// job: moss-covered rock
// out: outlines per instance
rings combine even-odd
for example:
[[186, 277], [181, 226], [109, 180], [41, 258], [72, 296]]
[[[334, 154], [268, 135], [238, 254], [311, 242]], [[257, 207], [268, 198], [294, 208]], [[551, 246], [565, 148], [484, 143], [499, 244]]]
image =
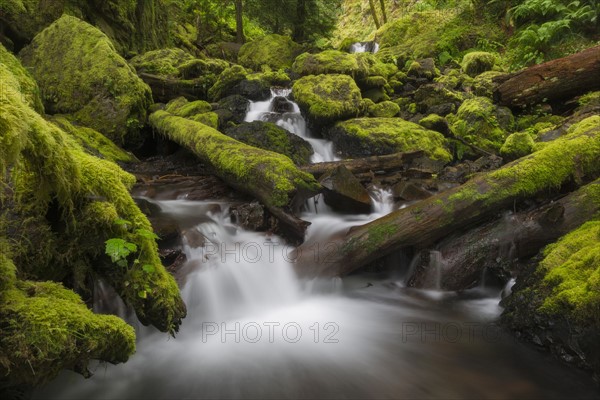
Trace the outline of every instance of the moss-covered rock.
[[352, 157], [359, 157], [390, 154], [397, 152], [404, 152], [422, 150], [431, 158], [443, 161], [449, 161], [453, 158], [445, 147], [446, 141], [440, 133], [428, 130], [418, 125], [399, 118], [359, 118], [338, 123], [333, 128], [329, 130], [328, 135], [334, 143], [336, 149], [344, 155]]
[[379, 77], [378, 81], [384, 80], [398, 72], [397, 68], [394, 64], [384, 63], [379, 60], [371, 53], [360, 53], [350, 54], [335, 50], [328, 50], [316, 54], [304, 53], [297, 57], [292, 67], [294, 72], [303, 76], [308, 75], [331, 74], [344, 74], [352, 76], [360, 86], [365, 88], [383, 86], [382, 84], [378, 85], [372, 80], [369, 85], [368, 77]]
[[180, 97], [173, 100], [167, 104], [165, 110], [170, 113], [178, 116], [187, 118], [192, 117], [196, 115], [206, 113], [212, 111], [212, 106], [208, 102], [200, 100], [189, 102], [184, 97]]
[[67, 118], [63, 116], [55, 116], [50, 120], [57, 125], [66, 133], [70, 135], [89, 153], [95, 156], [106, 159], [110, 161], [128, 163], [140, 161], [134, 155], [120, 148], [102, 134], [90, 128], [79, 126], [73, 123]]
[[496, 85], [493, 83], [493, 79], [498, 77], [504, 75], [504, 73], [497, 71], [487, 71], [477, 75], [473, 80], [472, 84], [472, 88], [475, 95], [484, 97], [493, 98], [493, 93]]
[[245, 67], [255, 70], [260, 70], [263, 66], [267, 66], [273, 69], [290, 68], [296, 57], [301, 51], [302, 46], [292, 41], [291, 37], [275, 34], [271, 34], [243, 45], [239, 51], [238, 62]]
[[430, 80], [432, 80], [440, 75], [440, 71], [436, 68], [434, 58], [424, 58], [426, 59], [417, 60], [412, 62], [407, 65], [406, 71], [407, 75], [418, 78], [424, 78]]
[[327, 125], [339, 120], [346, 119], [358, 115], [360, 111], [362, 97], [360, 90], [352, 78], [346, 75], [310, 75], [300, 79], [294, 83], [293, 90], [294, 98], [308, 118], [309, 123], [316, 127]]
[[72, 114], [75, 120], [84, 125], [99, 131], [118, 144], [126, 142], [135, 143], [139, 141], [139, 130], [146, 120], [146, 108], [152, 103], [150, 88], [138, 78], [135, 72], [122, 57], [118, 55], [108, 37], [96, 28], [74, 17], [63, 16], [35, 37], [31, 45], [22, 51], [21, 55], [24, 65], [29, 68], [42, 90], [44, 103], [47, 112]]
[[167, 77], [186, 79], [192, 79], [202, 77], [213, 74], [214, 81], [219, 74], [229, 67], [229, 63], [223, 60], [215, 59], [200, 59], [179, 48], [167, 48], [165, 49], [155, 50], [136, 56], [130, 60], [130, 64], [136, 69], [138, 73], [146, 73], [159, 75]]
[[420, 86], [414, 93], [414, 100], [417, 105], [417, 111], [423, 113], [423, 114], [430, 113], [438, 114], [444, 116], [450, 113], [455, 112], [464, 100], [465, 96], [463, 93], [449, 89], [440, 83], [433, 83]]
[[439, 115], [435, 114], [431, 114], [419, 120], [419, 125], [420, 125], [429, 130], [432, 130], [441, 133], [445, 136], [449, 134], [449, 128], [447, 120], [443, 117]]
[[[28, 71], [21, 65], [20, 61], [1, 44], [0, 45], [0, 63], [6, 66], [11, 72], [13, 78], [18, 82], [18, 86], [17, 90], [25, 97], [25, 101], [38, 112], [43, 114], [44, 110], [40, 95], [40, 91], [36, 82]], [[2, 86], [6, 86], [8, 84], [3, 82]]]
[[530, 133], [526, 131], [514, 133], [508, 136], [505, 142], [500, 149], [500, 155], [508, 160], [514, 160], [521, 157], [525, 156], [533, 152], [535, 145], [534, 139]]
[[233, 65], [233, 66], [223, 71], [219, 76], [215, 84], [209, 89], [208, 94], [213, 101], [217, 101], [222, 98], [232, 95], [237, 94], [235, 88], [242, 82], [247, 80], [248, 72], [245, 68], [239, 65]]
[[73, 0], [55, 0], [51, 1], [37, 0], [3, 0], [0, 7], [3, 21], [9, 28], [10, 36], [20, 47], [34, 38], [38, 33], [58, 19], [64, 14], [74, 16], [96, 26], [108, 35], [121, 53], [134, 52], [141, 52], [165, 46], [168, 42], [167, 11], [163, 0], [93, 0], [89, 1]]
[[296, 165], [304, 165], [310, 163], [311, 157], [314, 151], [310, 144], [298, 136], [270, 122], [255, 121], [248, 123], [243, 123], [237, 126], [225, 130], [225, 134], [239, 141], [255, 147], [271, 151], [288, 156]]
[[371, 105], [368, 105], [367, 111], [369, 116], [374, 117], [392, 118], [397, 115], [400, 111], [400, 106], [393, 102], [389, 101], [385, 101], [376, 104], [371, 101]]
[[507, 137], [506, 130], [513, 129], [514, 119], [508, 110], [495, 106], [490, 99], [483, 97], [476, 97], [466, 100], [460, 107], [456, 115], [451, 115], [447, 117], [451, 124], [451, 128], [455, 135], [476, 146], [488, 151], [497, 153]]
[[465, 73], [472, 77], [474, 77], [482, 73], [487, 71], [491, 71], [495, 65], [498, 61], [498, 56], [495, 54], [487, 52], [470, 52], [465, 55], [461, 63], [461, 67]]

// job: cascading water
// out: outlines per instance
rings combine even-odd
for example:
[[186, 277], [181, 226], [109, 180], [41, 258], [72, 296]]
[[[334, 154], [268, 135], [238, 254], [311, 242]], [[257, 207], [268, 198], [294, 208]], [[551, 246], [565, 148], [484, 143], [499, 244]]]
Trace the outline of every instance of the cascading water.
[[355, 43], [350, 46], [349, 51], [351, 53], [366, 53], [364, 52], [377, 53], [379, 50], [379, 45], [377, 42], [371, 41], [369, 42], [359, 42]]
[[305, 121], [300, 111], [299, 106], [288, 98], [291, 93], [291, 89], [277, 88], [271, 89], [271, 97], [269, 100], [260, 102], [251, 102], [248, 112], [245, 119], [246, 122], [259, 121], [272, 122], [307, 141], [313, 147], [314, 153], [311, 161], [315, 163], [340, 160], [334, 154], [333, 144], [329, 141], [322, 139], [311, 137]]
[[[479, 288], [464, 295], [405, 288], [402, 283], [376, 276], [365, 275], [346, 278], [301, 280], [294, 274], [300, 251], [323, 262], [336, 248], [334, 239], [352, 227], [384, 216], [396, 208], [391, 191], [372, 187], [372, 214], [344, 215], [336, 213], [319, 198], [314, 199], [301, 217], [311, 222], [304, 245], [296, 250], [275, 235], [245, 231], [231, 222], [228, 211], [230, 204], [216, 201], [149, 200], [180, 225], [187, 262], [177, 273], [189, 314], [175, 340], [141, 325], [134, 318], [128, 317], [138, 334], [137, 352], [126, 364], [106, 366], [99, 364], [90, 380], [66, 371], [46, 387], [33, 393], [33, 399], [141, 399], [262, 398], [526, 398], [536, 397], [555, 398], [593, 396], [584, 389], [590, 386], [585, 376], [544, 359], [537, 353], [513, 341], [493, 324], [500, 312], [500, 291]], [[315, 149], [315, 160], [334, 161], [333, 151], [326, 141], [308, 138], [305, 123], [296, 105], [288, 100], [289, 91], [275, 90], [270, 101], [253, 103], [246, 120], [272, 121], [309, 141]], [[103, 282], [98, 282], [98, 310], [127, 314], [119, 300], [109, 301], [109, 296], [117, 297]], [[284, 98], [289, 111], [277, 112], [271, 108]], [[400, 269], [416, 268], [407, 261]]]

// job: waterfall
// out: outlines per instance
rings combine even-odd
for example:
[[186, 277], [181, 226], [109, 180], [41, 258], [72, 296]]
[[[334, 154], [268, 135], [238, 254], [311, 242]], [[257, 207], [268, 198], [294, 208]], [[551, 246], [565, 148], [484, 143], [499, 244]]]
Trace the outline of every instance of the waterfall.
[[369, 41], [365, 42], [358, 42], [351, 45], [349, 51], [351, 53], [365, 53], [363, 52], [377, 53], [379, 50], [379, 44], [376, 42], [372, 41]]
[[291, 89], [283, 88], [271, 88], [271, 97], [269, 100], [260, 102], [251, 102], [248, 112], [245, 119], [246, 122], [259, 121], [271, 122], [306, 140], [312, 146], [314, 153], [311, 161], [315, 163], [340, 160], [335, 156], [332, 142], [322, 139], [312, 137], [307, 127], [306, 122], [300, 111], [299, 105], [288, 98], [291, 93]]

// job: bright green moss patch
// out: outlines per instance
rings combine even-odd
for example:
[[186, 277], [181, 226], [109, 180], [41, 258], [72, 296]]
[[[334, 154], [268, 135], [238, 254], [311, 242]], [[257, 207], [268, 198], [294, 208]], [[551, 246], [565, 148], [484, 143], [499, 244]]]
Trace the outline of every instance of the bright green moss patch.
[[[456, 116], [449, 116], [449, 121], [451, 124], [451, 128], [455, 135], [478, 147], [491, 152], [497, 152], [505, 141], [506, 135], [505, 131], [502, 129], [497, 106], [496, 108], [490, 99], [483, 97], [476, 97], [465, 101], [458, 109]], [[513, 117], [508, 110], [509, 121]], [[513, 124], [509, 122], [509, 126]]]
[[[11, 73], [18, 83], [18, 87], [14, 87], [14, 89], [21, 93], [25, 97], [25, 101], [39, 113], [43, 113], [44, 111], [40, 95], [40, 92], [37, 84], [31, 75], [21, 64], [14, 55], [4, 48], [4, 47], [0, 42], [0, 63], [4, 65]], [[5, 81], [0, 84], [0, 95], [2, 95], [1, 91], [4, 90], [4, 86], [9, 86]]]
[[461, 63], [461, 67], [465, 73], [472, 77], [474, 77], [484, 72], [492, 70], [498, 61], [498, 56], [495, 54], [487, 52], [470, 52], [465, 55]]
[[294, 196], [301, 191], [308, 193], [317, 193], [319, 186], [313, 176], [298, 170], [292, 161], [286, 156], [247, 145], [229, 137], [207, 126], [179, 117], [174, 116], [164, 111], [157, 111], [151, 115], [150, 122], [158, 131], [175, 141], [191, 150], [203, 161], [214, 168], [216, 174], [230, 184], [255, 196], [269, 207], [285, 207], [290, 205]]
[[357, 115], [360, 111], [362, 97], [360, 90], [352, 78], [346, 75], [310, 75], [297, 80], [293, 87], [293, 92], [294, 98], [301, 108], [307, 115], [310, 123], [320, 125], [324, 125], [332, 123], [337, 120], [343, 120]]
[[517, 132], [519, 133], [514, 133], [508, 136], [505, 142], [502, 146], [500, 150], [501, 156], [509, 160], [514, 160], [527, 155], [533, 152], [535, 144], [532, 136], [527, 132]]
[[66, 117], [57, 116], [52, 118], [52, 122], [56, 124], [66, 133], [70, 135], [88, 152], [93, 155], [115, 162], [135, 162], [139, 161], [134, 155], [120, 148], [102, 134], [90, 128], [75, 125], [69, 121]]
[[146, 119], [146, 109], [151, 103], [151, 95], [149, 87], [138, 78], [134, 70], [116, 51], [109, 38], [96, 28], [76, 18], [65, 15], [39, 34], [29, 46], [21, 52], [24, 65], [29, 68], [38, 83], [43, 94], [42, 98], [47, 111], [52, 114], [57, 113], [72, 114], [77, 121], [104, 134], [118, 144], [122, 144], [126, 139], [133, 142], [138, 141], [139, 129]]
[[582, 96], [578, 99], [578, 102], [580, 106], [590, 106], [588, 105], [600, 106], [600, 91], [596, 91], [594, 92], [590, 92]]
[[213, 101], [217, 101], [223, 97], [224, 93], [226, 93], [230, 90], [236, 85], [247, 78], [248, 74], [245, 68], [239, 65], [236, 65], [224, 70], [219, 76], [217, 80], [213, 86], [209, 89], [208, 94]]
[[301, 52], [302, 46], [292, 41], [290, 37], [275, 34], [271, 34], [243, 45], [240, 50], [238, 57], [238, 62], [245, 67], [255, 70], [260, 70], [263, 65], [273, 69], [290, 68], [295, 58]]
[[[538, 268], [545, 274], [541, 285], [549, 289], [549, 294], [540, 308], [541, 312], [556, 314], [564, 313], [579, 322], [588, 324], [592, 321], [600, 322], [600, 221], [590, 221], [563, 237], [557, 242], [547, 247], [544, 251], [544, 258], [540, 263]], [[596, 192], [596, 198], [600, 201], [600, 193]]]
[[191, 102], [188, 102], [184, 97], [180, 97], [173, 100], [168, 103], [165, 109], [165, 111], [178, 116], [186, 118], [191, 117], [198, 114], [202, 114], [211, 111], [212, 109], [211, 105], [208, 102], [200, 100]]
[[453, 158], [445, 147], [446, 142], [444, 137], [440, 133], [428, 130], [419, 125], [404, 120], [400, 118], [358, 118], [336, 124], [329, 134], [336, 145], [336, 149], [349, 156], [359, 157], [364, 156], [389, 154], [397, 152], [405, 152], [423, 150], [430, 157], [437, 160], [449, 161]]
[[90, 360], [99, 359], [114, 363], [125, 362], [135, 351], [135, 330], [119, 318], [114, 316], [93, 314], [76, 294], [56, 283], [46, 282], [30, 282], [22, 281], [15, 288], [4, 291], [0, 304], [0, 319], [3, 327], [0, 339], [0, 372], [4, 378], [8, 377], [12, 385], [25, 384], [36, 385], [45, 383], [56, 377], [62, 368], [85, 370]]
[[375, 104], [369, 105], [368, 112], [369, 116], [373, 117], [377, 117], [390, 118], [396, 116], [400, 111], [400, 107], [396, 103], [389, 101], [385, 101]]
[[215, 59], [200, 59], [193, 56], [189, 53], [179, 48], [168, 48], [166, 49], [155, 50], [136, 56], [130, 60], [130, 64], [140, 73], [146, 73], [181, 79], [191, 79], [211, 74], [214, 78], [224, 70], [229, 67], [229, 63], [223, 60]]

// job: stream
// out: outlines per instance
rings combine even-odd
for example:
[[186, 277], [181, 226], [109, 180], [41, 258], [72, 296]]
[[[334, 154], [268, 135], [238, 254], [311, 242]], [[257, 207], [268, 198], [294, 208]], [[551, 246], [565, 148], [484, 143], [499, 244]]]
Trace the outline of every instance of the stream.
[[[480, 287], [460, 293], [413, 289], [405, 286], [404, 281], [412, 260], [401, 255], [387, 260], [393, 264], [392, 274], [360, 274], [345, 278], [304, 280], [297, 278], [294, 270], [295, 252], [278, 236], [242, 230], [230, 221], [228, 210], [232, 203], [225, 201], [156, 200], [144, 197], [178, 222], [184, 232], [183, 247], [188, 261], [177, 275], [189, 313], [175, 339], [140, 324], [110, 289], [99, 283], [96, 309], [116, 312], [136, 327], [138, 336], [137, 352], [127, 363], [119, 365], [94, 364], [94, 377], [87, 379], [66, 370], [54, 381], [32, 394], [34, 399], [143, 399], [258, 398], [451, 398], [598, 398], [586, 374], [560, 364], [549, 355], [522, 344], [496, 324], [502, 310], [498, 303], [507, 288]], [[339, 215], [321, 201], [311, 203], [301, 218], [310, 221], [305, 249], [317, 257], [328, 257], [328, 240], [351, 227], [383, 216], [397, 208], [390, 193], [380, 188], [371, 188], [373, 212], [367, 215]], [[309, 141], [315, 150], [313, 162], [336, 160], [331, 143], [311, 136], [296, 104], [291, 111], [276, 115], [271, 108], [274, 97], [289, 97], [289, 91], [274, 89], [271, 101], [252, 103], [246, 121], [270, 120]]]

